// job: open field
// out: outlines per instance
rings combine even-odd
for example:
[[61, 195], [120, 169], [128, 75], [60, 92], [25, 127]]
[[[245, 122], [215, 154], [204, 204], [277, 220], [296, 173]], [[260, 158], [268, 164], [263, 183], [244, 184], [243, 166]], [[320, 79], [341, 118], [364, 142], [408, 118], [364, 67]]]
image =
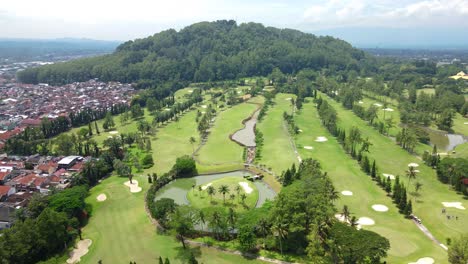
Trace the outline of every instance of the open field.
[[291, 145], [285, 122], [283, 119], [283, 113], [286, 112], [291, 113], [292, 109], [291, 105], [291, 101], [285, 99], [294, 97], [293, 95], [287, 94], [278, 94], [274, 100], [275, 104], [270, 107], [266, 115], [262, 121], [258, 123], [256, 127], [263, 133], [264, 143], [260, 160], [256, 160], [254, 161], [265, 165], [272, 170], [275, 174], [280, 175], [282, 171], [290, 167], [295, 162], [297, 166], [298, 161]]
[[349, 129], [353, 126], [359, 127], [363, 137], [369, 137], [370, 142], [374, 144], [370, 149], [370, 156], [376, 159], [381, 173], [387, 173], [395, 175], [402, 175], [404, 185], [409, 185], [404, 172], [407, 170], [408, 164], [414, 162], [420, 164], [417, 179], [412, 181], [409, 187], [409, 191], [414, 190], [414, 184], [417, 180], [424, 185], [420, 192], [421, 196], [418, 202], [413, 204], [413, 210], [414, 214], [421, 218], [423, 222], [435, 236], [438, 239], [443, 243], [445, 243], [446, 238], [458, 236], [461, 232], [466, 232], [466, 226], [468, 226], [468, 214], [467, 210], [461, 210], [452, 208], [448, 208], [448, 214], [458, 216], [459, 220], [456, 221], [448, 220], [445, 214], [441, 214], [442, 202], [461, 202], [468, 208], [466, 200], [461, 196], [457, 194], [447, 185], [440, 183], [437, 178], [434, 170], [424, 165], [418, 157], [413, 156], [398, 146], [390, 139], [380, 134], [375, 130], [369, 127], [359, 118], [350, 111], [346, 110], [338, 103], [328, 98], [329, 103], [337, 110], [339, 121], [339, 126], [343, 128]]
[[[142, 192], [131, 194], [123, 184], [128, 179], [112, 176], [90, 190], [91, 195], [85, 201], [93, 206], [93, 213], [88, 224], [83, 230], [83, 237], [93, 241], [88, 254], [83, 257], [81, 263], [97, 263], [100, 259], [104, 263], [126, 263], [133, 260], [139, 263], [157, 263], [158, 256], [168, 257], [172, 263], [184, 263], [184, 251], [181, 245], [173, 237], [156, 234], [156, 230], [144, 210], [144, 195], [149, 185], [144, 177], [135, 177], [143, 188]], [[256, 260], [247, 260], [240, 256], [223, 253], [213, 249], [206, 248], [192, 247], [192, 250], [200, 263], [264, 263]], [[106, 194], [107, 198], [104, 202], [97, 202], [96, 197], [102, 193]]]
[[[336, 206], [339, 212], [344, 205], [348, 205], [352, 214], [358, 218], [364, 216], [375, 220], [376, 225], [363, 227], [366, 229], [374, 231], [388, 238], [391, 244], [388, 260], [389, 263], [403, 263], [417, 260], [422, 257], [429, 256], [435, 259], [437, 263], [446, 261], [446, 253], [437, 245], [430, 240], [409, 220], [404, 219], [392, 201], [380, 187], [368, 176], [363, 173], [356, 161], [352, 160], [350, 156], [346, 154], [334, 137], [322, 126], [313, 102], [305, 103], [303, 110], [297, 116], [295, 120], [303, 132], [296, 136], [296, 143], [302, 159], [311, 157], [320, 161], [324, 171], [327, 171], [332, 180], [337, 191], [341, 192], [347, 190], [353, 192], [352, 196], [341, 195]], [[371, 206], [376, 204], [382, 204], [389, 208], [389, 212], [375, 212]], [[325, 142], [316, 142], [315, 139], [320, 136], [324, 136], [329, 140]], [[364, 126], [360, 129], [372, 130], [372, 128]], [[304, 146], [312, 146], [312, 150], [304, 149]], [[371, 147], [371, 156], [373, 152]]]
[[243, 127], [242, 121], [250, 116], [258, 107], [257, 104], [243, 103], [234, 106], [218, 113], [213, 126], [210, 130], [206, 144], [202, 146], [196, 156], [197, 161], [201, 165], [200, 172], [207, 172], [203, 170], [205, 169], [209, 171], [211, 166], [219, 166], [223, 167], [226, 165], [230, 166], [241, 165], [243, 164], [243, 147], [234, 142], [229, 139], [229, 136]]

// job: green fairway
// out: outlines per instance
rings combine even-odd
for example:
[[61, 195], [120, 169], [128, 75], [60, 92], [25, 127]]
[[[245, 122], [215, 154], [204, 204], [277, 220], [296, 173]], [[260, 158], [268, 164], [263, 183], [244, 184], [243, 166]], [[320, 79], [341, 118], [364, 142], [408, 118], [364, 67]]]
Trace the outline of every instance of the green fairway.
[[206, 144], [202, 146], [196, 157], [201, 166], [201, 172], [207, 172], [202, 169], [210, 171], [210, 167], [238, 166], [243, 164], [243, 147], [230, 140], [229, 136], [243, 127], [242, 121], [250, 116], [258, 107], [256, 104], [246, 103], [241, 103], [218, 113], [213, 126], [210, 130]]
[[[244, 211], [255, 207], [258, 200], [259, 194], [256, 186], [249, 181], [238, 177], [225, 177], [211, 182], [201, 186], [202, 190], [198, 191], [198, 186], [187, 192], [187, 198], [191, 206], [201, 209], [210, 208], [226, 208], [224, 209], [231, 208], [238, 212]], [[228, 191], [225, 195], [225, 201], [224, 203], [223, 195], [218, 188], [223, 185], [228, 186]], [[216, 192], [214, 195], [210, 196], [208, 192], [208, 186], [212, 186]], [[242, 194], [246, 195], [245, 202], [241, 198]], [[240, 189], [238, 194], [236, 188], [238, 185]], [[230, 195], [235, 195], [234, 199], [231, 199]]]
[[[369, 217], [374, 220], [376, 224], [371, 226], [365, 226], [364, 228], [374, 231], [390, 239], [391, 246], [388, 259], [389, 263], [406, 263], [426, 256], [434, 258], [439, 264], [446, 261], [446, 253], [441, 248], [426, 237], [416, 226], [412, 221], [404, 219], [385, 192], [373, 182], [371, 178], [363, 173], [358, 164], [347, 155], [339, 144], [321, 124], [313, 102], [305, 103], [303, 110], [296, 117], [297, 125], [304, 131], [296, 136], [297, 147], [302, 158], [312, 158], [317, 159], [333, 181], [334, 185], [339, 192], [346, 190], [353, 192], [352, 196], [341, 195], [337, 203], [339, 213], [343, 205], [348, 205], [352, 214], [357, 217]], [[375, 204], [382, 204], [389, 208], [389, 212], [376, 212], [370, 207]], [[329, 140], [325, 142], [316, 142], [315, 139], [320, 136], [325, 136]], [[312, 150], [307, 149], [303, 146], [312, 146]], [[370, 131], [372, 128], [366, 126]], [[371, 148], [371, 156], [373, 152]]]
[[454, 149], [456, 153], [451, 155], [451, 157], [455, 157], [468, 158], [468, 143], [464, 143], [464, 144], [459, 145]]
[[461, 210], [453, 208], [448, 208], [448, 213], [459, 217], [458, 221], [448, 220], [445, 214], [441, 214], [442, 202], [462, 202], [466, 208], [468, 204], [462, 197], [451, 190], [449, 186], [438, 181], [435, 171], [423, 164], [421, 160], [417, 157], [413, 156], [395, 144], [391, 139], [379, 134], [376, 130], [372, 129], [363, 121], [350, 111], [346, 110], [338, 103], [328, 98], [328, 102], [338, 111], [339, 126], [343, 128], [349, 129], [353, 126], [360, 128], [363, 137], [369, 137], [370, 142], [374, 145], [370, 149], [371, 152], [370, 157], [375, 158], [381, 173], [387, 173], [395, 175], [402, 175], [404, 185], [408, 185], [405, 172], [408, 168], [408, 164], [414, 162], [419, 164], [417, 179], [412, 181], [408, 189], [411, 192], [414, 188], [414, 183], [418, 181], [423, 184], [419, 201], [413, 204], [413, 210], [414, 214], [421, 218], [423, 222], [436, 237], [443, 243], [445, 243], [446, 238], [458, 236], [461, 232], [466, 232], [466, 226], [468, 226], [468, 214], [467, 210]]
[[456, 114], [454, 120], [453, 118], [453, 122], [454, 126], [452, 128], [456, 134], [461, 134], [467, 136], [468, 136], [468, 118], [463, 117], [461, 114], [457, 113]]
[[286, 100], [296, 96], [289, 94], [278, 94], [274, 100], [275, 104], [270, 107], [266, 115], [262, 121], [258, 123], [256, 127], [263, 133], [264, 141], [264, 145], [262, 149], [260, 160], [254, 160], [259, 163], [266, 165], [266, 167], [271, 169], [275, 174], [280, 175], [282, 171], [290, 167], [294, 163], [298, 162], [292, 146], [290, 140], [287, 130], [287, 125], [283, 119], [283, 114], [285, 111], [289, 113], [292, 111], [291, 100]]
[[[98, 263], [99, 259], [104, 263], [126, 263], [133, 261], [140, 263], [157, 263], [158, 256], [168, 257], [172, 263], [184, 263], [183, 259], [184, 251], [181, 245], [173, 237], [156, 234], [156, 230], [145, 212], [144, 205], [144, 194], [149, 186], [145, 177], [135, 177], [144, 191], [137, 193], [130, 193], [127, 187], [122, 184], [128, 179], [112, 176], [90, 190], [91, 194], [85, 201], [93, 206], [93, 213], [88, 224], [83, 230], [83, 238], [90, 238], [93, 242], [87, 255], [83, 256], [81, 263]], [[192, 250], [200, 263], [264, 263], [256, 260], [247, 260], [240, 256], [223, 253], [214, 249], [206, 248], [192, 247]], [[95, 199], [101, 193], [106, 194], [107, 200], [99, 202]]]

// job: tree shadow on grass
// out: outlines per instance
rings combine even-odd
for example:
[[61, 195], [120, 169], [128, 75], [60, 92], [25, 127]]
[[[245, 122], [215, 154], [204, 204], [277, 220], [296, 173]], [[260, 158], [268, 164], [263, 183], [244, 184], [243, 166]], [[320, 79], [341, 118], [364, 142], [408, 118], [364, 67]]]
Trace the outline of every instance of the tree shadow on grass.
[[200, 246], [195, 246], [191, 247], [188, 245], [187, 244], [187, 248], [184, 249], [182, 246], [178, 247], [175, 248], [176, 254], [175, 259], [181, 261], [179, 262], [185, 263], [189, 260], [191, 255], [193, 254], [195, 258], [199, 259], [201, 256], [202, 255]]

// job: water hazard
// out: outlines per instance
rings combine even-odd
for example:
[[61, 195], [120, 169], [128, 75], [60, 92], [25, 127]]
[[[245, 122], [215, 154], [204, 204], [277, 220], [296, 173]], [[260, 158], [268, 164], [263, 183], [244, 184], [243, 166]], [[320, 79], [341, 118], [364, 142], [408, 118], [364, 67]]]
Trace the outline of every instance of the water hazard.
[[251, 118], [245, 122], [245, 126], [244, 128], [239, 130], [232, 135], [232, 140], [236, 141], [242, 145], [249, 147], [254, 147], [256, 146], [255, 139], [255, 134], [254, 130], [260, 110], [256, 110], [258, 111], [255, 111]]
[[430, 141], [431, 146], [436, 145], [439, 151], [451, 151], [458, 145], [468, 142], [468, 137], [467, 137], [463, 135], [454, 134], [450, 134], [440, 131], [430, 130], [426, 130], [429, 133]]

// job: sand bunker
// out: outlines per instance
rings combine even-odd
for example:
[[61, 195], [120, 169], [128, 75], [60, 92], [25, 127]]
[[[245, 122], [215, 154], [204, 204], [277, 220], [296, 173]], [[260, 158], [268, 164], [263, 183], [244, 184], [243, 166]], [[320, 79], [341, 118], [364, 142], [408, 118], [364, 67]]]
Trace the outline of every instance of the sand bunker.
[[208, 187], [212, 185], [212, 183], [209, 183], [201, 187], [203, 189], [201, 190], [206, 190]]
[[379, 204], [374, 204], [376, 205], [372, 205], [372, 209], [379, 212], [387, 212], [389, 210], [387, 206]]
[[132, 193], [136, 193], [141, 191], [142, 189], [142, 188], [138, 186], [138, 181], [133, 179], [131, 184], [130, 181], [125, 182], [124, 185], [130, 188], [130, 192]]
[[468, 125], [468, 122], [464, 122], [465, 125]]
[[311, 146], [304, 146], [304, 149], [312, 150], [314, 148]]
[[77, 243], [75, 248], [71, 251], [69, 255], [71, 257], [65, 261], [69, 264], [77, 263], [80, 262], [82, 256], [83, 256], [88, 253], [89, 250], [88, 249], [92, 242], [90, 239], [83, 239], [85, 240], [81, 240]]
[[106, 200], [107, 198], [106, 194], [99, 194], [96, 199], [98, 200], [96, 201], [102, 202]]
[[335, 214], [335, 218], [339, 220], [340, 222], [344, 222], [349, 223], [349, 220], [345, 221], [345, 219], [344, 215], [340, 214]]
[[353, 192], [346, 190], [345, 190], [341, 192], [342, 195], [347, 196], [352, 196], [353, 194]]
[[382, 110], [384, 110], [385, 111], [392, 112], [395, 110], [391, 108], [386, 108]]
[[320, 137], [317, 137], [315, 141], [318, 142], [325, 142], [329, 140], [327, 138], [323, 136], [318, 136]]
[[109, 134], [118, 134], [120, 132], [116, 131], [110, 131]]
[[429, 257], [426, 257], [418, 259], [418, 261], [416, 262], [411, 262], [407, 264], [432, 264], [434, 263], [434, 259], [433, 259]]
[[206, 109], [207, 107], [207, 105], [202, 105], [201, 107]]
[[366, 225], [374, 225], [375, 223], [376, 222], [372, 219], [367, 217], [360, 217], [357, 222], [358, 224], [363, 226]]
[[292, 98], [290, 97], [286, 98], [284, 99], [286, 100], [292, 100]]
[[365, 103], [362, 101], [357, 102], [360, 104], [361, 104]]
[[382, 175], [386, 178], [390, 178], [390, 180], [394, 180], [395, 178], [395, 176], [391, 174], [389, 174], [383, 173]]
[[374, 103], [373, 105], [378, 107], [382, 107], [383, 105], [379, 103]]
[[466, 209], [462, 204], [461, 202], [442, 202], [443, 206], [446, 207], [451, 207], [456, 208], [461, 210], [465, 210]]
[[244, 190], [247, 194], [250, 194], [253, 190], [249, 185], [247, 182], [239, 182], [239, 184]]
[[417, 167], [420, 165], [416, 163], [410, 163], [409, 162], [408, 167]]
[[172, 109], [168, 108], [163, 109], [166, 111], [170, 111]]
[[193, 93], [193, 90], [188, 90], [188, 93]]
[[298, 129], [298, 132], [303, 132], [303, 130], [302, 129]]

